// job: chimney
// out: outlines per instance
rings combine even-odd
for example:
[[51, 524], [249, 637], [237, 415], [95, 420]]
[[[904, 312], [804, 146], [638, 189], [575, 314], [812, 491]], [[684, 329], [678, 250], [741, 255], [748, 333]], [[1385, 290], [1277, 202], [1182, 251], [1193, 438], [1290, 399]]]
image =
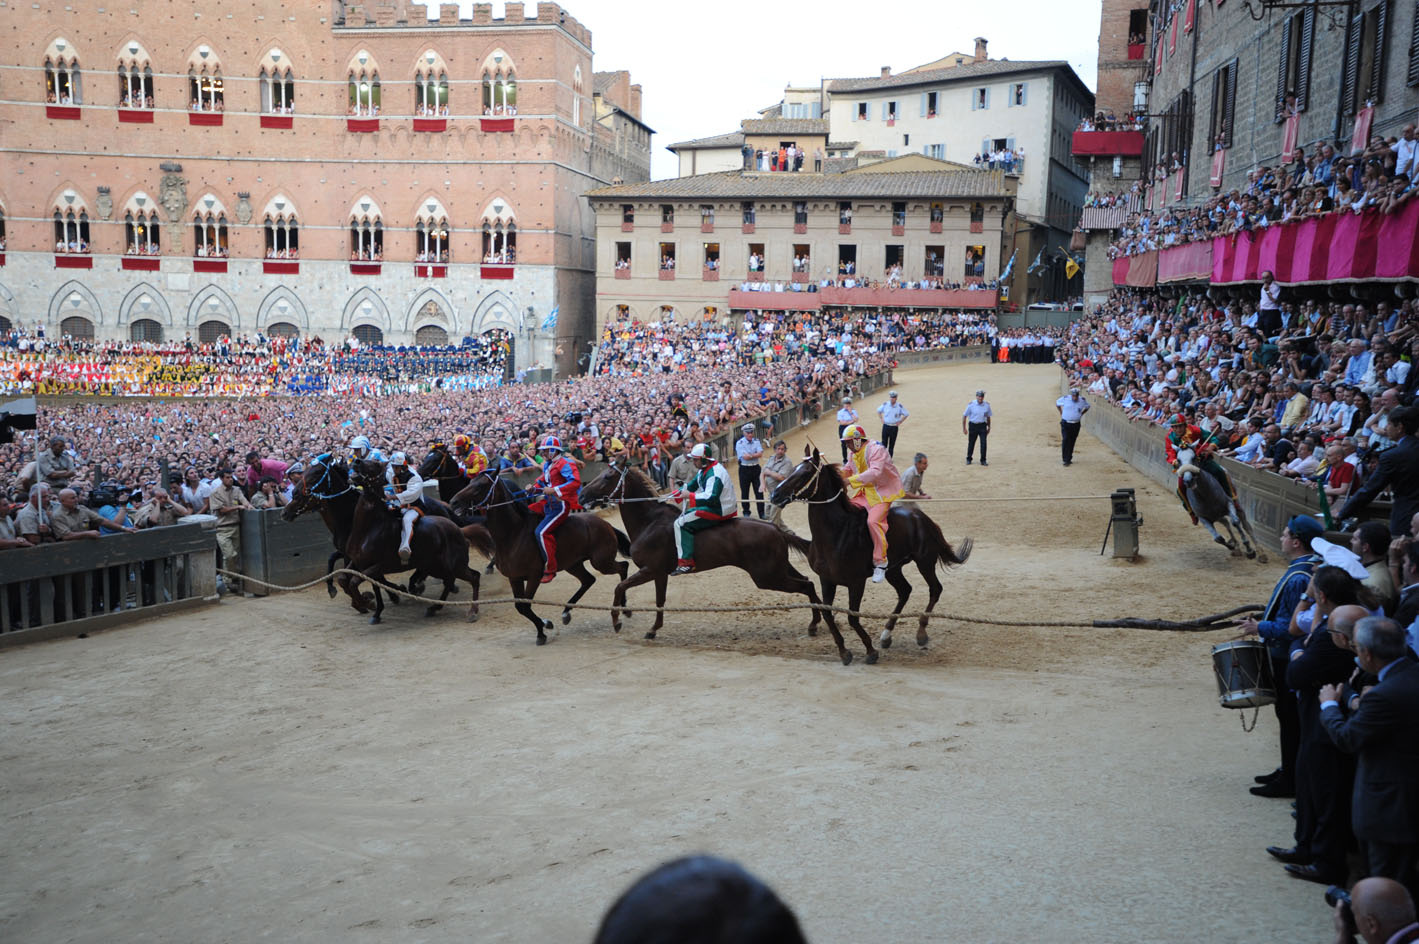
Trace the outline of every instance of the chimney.
[[889, 78], [891, 75], [891, 70], [890, 66], [882, 66], [880, 72], [880, 77], [883, 79]]
[[975, 47], [974, 62], [977, 63], [987, 61], [987, 39], [978, 36], [975, 40]]

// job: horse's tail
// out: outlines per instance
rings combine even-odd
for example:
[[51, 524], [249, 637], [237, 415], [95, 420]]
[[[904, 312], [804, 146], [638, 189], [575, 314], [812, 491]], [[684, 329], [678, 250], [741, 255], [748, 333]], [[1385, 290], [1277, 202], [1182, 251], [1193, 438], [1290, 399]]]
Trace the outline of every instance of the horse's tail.
[[613, 527], [611, 529], [615, 535], [619, 552], [622, 556], [629, 557], [631, 553], [631, 542], [627, 534]]
[[957, 548], [953, 548], [935, 521], [923, 514], [920, 519], [926, 529], [927, 551], [935, 551], [935, 565], [942, 567], [965, 564], [973, 549], [973, 539], [969, 537], [963, 538]]
[[492, 559], [494, 555], [494, 545], [492, 537], [487, 528], [480, 524], [469, 524], [459, 529], [472, 547], [480, 552], [488, 559]]
[[784, 537], [790, 550], [791, 550], [806, 558], [811, 545], [811, 541], [796, 534], [785, 533]]

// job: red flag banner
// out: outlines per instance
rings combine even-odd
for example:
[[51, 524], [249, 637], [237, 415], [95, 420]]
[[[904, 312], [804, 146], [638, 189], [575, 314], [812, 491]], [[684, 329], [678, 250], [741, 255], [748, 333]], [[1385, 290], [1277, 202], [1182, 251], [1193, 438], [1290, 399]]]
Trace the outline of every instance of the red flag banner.
[[1185, 169], [1180, 167], [1175, 173], [1174, 199], [1180, 201], [1183, 196]]
[[1212, 162], [1212, 167], [1209, 180], [1210, 186], [1214, 189], [1218, 189], [1222, 186], [1222, 181], [1225, 168], [1225, 157], [1226, 153], [1225, 149], [1217, 148], [1214, 152]]
[[1193, 30], [1195, 16], [1196, 0], [1186, 0], [1185, 9], [1184, 31], [1189, 33]]
[[1291, 113], [1286, 119], [1283, 134], [1283, 141], [1281, 159], [1282, 164], [1288, 164], [1293, 161], [1298, 140], [1300, 113]]
[[1357, 113], [1351, 140], [1351, 155], [1359, 154], [1365, 150], [1369, 137], [1373, 119], [1374, 110], [1372, 106], [1366, 106]]

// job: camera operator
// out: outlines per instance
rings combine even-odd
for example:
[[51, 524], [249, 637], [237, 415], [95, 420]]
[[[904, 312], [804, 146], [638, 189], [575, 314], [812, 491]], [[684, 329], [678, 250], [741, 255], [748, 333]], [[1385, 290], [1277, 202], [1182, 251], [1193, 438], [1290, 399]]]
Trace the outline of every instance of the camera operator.
[[193, 513], [190, 508], [173, 500], [166, 489], [156, 488], [150, 498], [139, 506], [134, 515], [134, 523], [141, 528], [163, 527], [174, 524], [180, 519]]
[[0, 550], [26, 548], [31, 546], [29, 542], [18, 536], [12, 514], [20, 506], [13, 502], [8, 494], [0, 492]]
[[1357, 933], [1366, 944], [1405, 944], [1419, 940], [1419, 927], [1413, 902], [1405, 887], [1392, 879], [1373, 877], [1356, 882], [1348, 895], [1336, 887], [1327, 891], [1327, 900], [1334, 900], [1335, 944], [1353, 944]]
[[88, 504], [104, 520], [99, 529], [102, 536], [118, 533], [124, 526], [128, 525], [128, 508], [129, 492], [116, 483], [106, 483], [90, 492]]

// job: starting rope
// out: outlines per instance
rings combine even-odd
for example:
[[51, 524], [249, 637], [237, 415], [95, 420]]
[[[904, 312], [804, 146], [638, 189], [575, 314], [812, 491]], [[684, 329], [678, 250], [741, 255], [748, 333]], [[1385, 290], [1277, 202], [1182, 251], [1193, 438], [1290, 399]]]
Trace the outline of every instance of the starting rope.
[[458, 598], [445, 600], [413, 594], [404, 588], [348, 568], [337, 568], [328, 575], [295, 585], [280, 585], [217, 567], [216, 572], [226, 578], [285, 592], [301, 591], [324, 583], [338, 575], [349, 575], [410, 600], [436, 606], [527, 604], [539, 604], [600, 612], [623, 611], [700, 614], [751, 612], [775, 612], [807, 609], [870, 620], [885, 620], [893, 618], [904, 621], [923, 618], [1004, 627], [1067, 628], [1129, 628], [1168, 631], [1202, 632], [1232, 628], [1232, 618], [1244, 613], [1261, 611], [1261, 605], [1247, 605], [1222, 613], [1187, 621], [1177, 622], [1128, 618], [1111, 620], [1065, 621], [1010, 620], [964, 615], [941, 611], [904, 611], [900, 613], [875, 613], [822, 603], [790, 602], [743, 606], [668, 606], [634, 605], [629, 602], [619, 607], [609, 605], [581, 603], [558, 603], [547, 598], [494, 597], [475, 600]]

